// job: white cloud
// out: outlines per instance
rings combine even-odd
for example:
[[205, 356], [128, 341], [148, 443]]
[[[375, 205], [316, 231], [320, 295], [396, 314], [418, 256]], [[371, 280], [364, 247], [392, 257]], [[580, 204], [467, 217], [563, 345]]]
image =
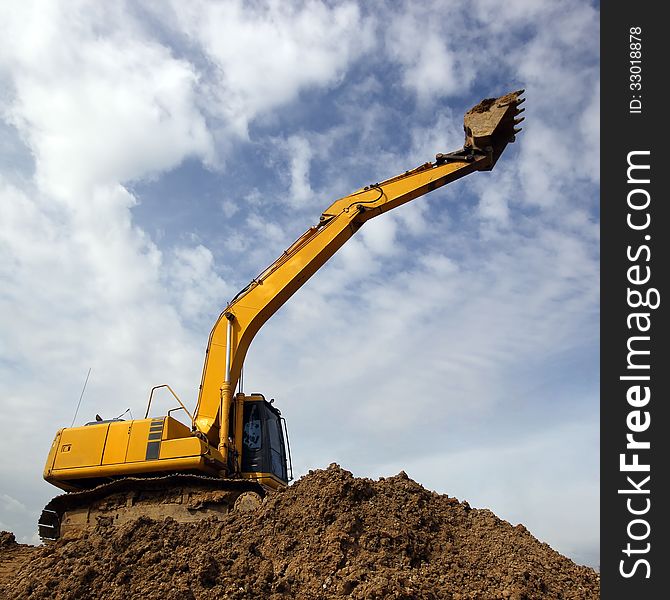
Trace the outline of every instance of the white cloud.
[[167, 279], [165, 285], [173, 291], [179, 312], [186, 319], [202, 319], [211, 320], [213, 309], [224, 304], [234, 295], [234, 291], [216, 272], [214, 266], [214, 260], [211, 250], [201, 245], [193, 247], [179, 247], [174, 250], [172, 262], [166, 270]]
[[286, 150], [289, 157], [290, 165], [290, 184], [288, 200], [291, 205], [302, 205], [313, 199], [314, 194], [309, 181], [310, 162], [312, 158], [312, 151], [308, 140], [295, 135], [289, 137], [286, 142]]
[[0, 493], [0, 505], [3, 510], [14, 512], [27, 512], [25, 506], [20, 502], [8, 494], [4, 493]]
[[[169, 305], [162, 304], [159, 283], [160, 251], [139, 231], [131, 227], [128, 216], [121, 211], [107, 213], [107, 228], [91, 219], [85, 221], [86, 228], [67, 211], [45, 210], [41, 203], [49, 199], [37, 193], [32, 198], [13, 187], [3, 184], [0, 191], [5, 201], [0, 229], [0, 244], [6, 266], [0, 274], [3, 280], [2, 328], [13, 341], [13, 355], [7, 359], [33, 364], [37, 357], [46, 361], [45, 370], [57, 379], [57, 372], [81, 372], [83, 365], [70, 364], [74, 358], [94, 361], [103, 367], [105, 357], [132, 361], [132, 356], [141, 356], [161, 338], [161, 329], [170, 328], [179, 338], [180, 328], [176, 313]], [[167, 344], [179, 356], [178, 344], [176, 340]], [[119, 195], [128, 194], [120, 188]]]
[[222, 201], [221, 208], [225, 216], [229, 219], [239, 212], [239, 205], [231, 200], [227, 199]]
[[379, 219], [369, 222], [361, 232], [361, 238], [368, 251], [367, 256], [367, 260], [375, 261], [385, 259], [393, 255], [398, 253], [399, 249], [396, 243], [396, 235], [398, 227], [396, 218], [387, 218], [385, 219]]
[[25, 2], [7, 11], [8, 30], [14, 33], [3, 42], [4, 68], [11, 73], [13, 96], [3, 111], [29, 144], [35, 156], [40, 187], [67, 202], [73, 189], [86, 193], [92, 186], [109, 185], [174, 167], [187, 155], [196, 155], [206, 160], [212, 159], [212, 141], [203, 117], [195, 105], [197, 76], [189, 64], [172, 56], [165, 46], [139, 38], [132, 22], [113, 10], [87, 5], [66, 8], [65, 4], [52, 3], [47, 6]]
[[584, 176], [594, 182], [599, 184], [600, 176], [600, 82], [598, 81], [593, 84], [593, 91], [587, 105], [582, 113], [579, 122], [579, 127], [582, 139], [581, 148], [582, 148], [579, 172]]
[[469, 62], [470, 54], [459, 50], [449, 33], [458, 31], [463, 22], [463, 14], [457, 10], [449, 10], [449, 18], [430, 18], [431, 13], [436, 15], [444, 12], [445, 7], [440, 1], [427, 4], [416, 5], [405, 3], [402, 10], [394, 14], [390, 23], [384, 28], [386, 51], [401, 66], [402, 84], [416, 95], [419, 102], [425, 104], [441, 96], [460, 95], [468, 91], [476, 73]]
[[509, 225], [510, 219], [510, 211], [509, 202], [514, 198], [515, 192], [515, 183], [512, 176], [509, 171], [505, 171], [502, 176], [497, 178], [497, 185], [493, 186], [487, 185], [488, 181], [481, 181], [476, 183], [480, 196], [478, 207], [479, 215], [486, 224], [492, 222], [499, 227], [505, 227]]
[[[297, 4], [275, 1], [252, 5], [237, 0], [223, 4], [212, 2], [173, 2], [174, 19], [173, 26], [204, 53], [212, 68], [210, 79], [203, 87], [207, 94], [208, 108], [224, 120], [224, 127], [246, 137], [250, 120], [294, 99], [302, 89], [337, 85], [350, 61], [370, 46], [372, 38], [369, 24], [362, 19], [358, 6], [350, 1], [331, 7], [313, 0]], [[155, 9], [164, 12], [162, 4]]]
[[428, 161], [434, 161], [436, 153], [444, 153], [457, 150], [464, 145], [464, 136], [462, 122], [462, 115], [456, 115], [453, 110], [447, 108], [440, 114], [431, 116], [429, 124], [424, 126], [414, 126], [411, 130], [411, 147], [408, 159], [419, 164]]

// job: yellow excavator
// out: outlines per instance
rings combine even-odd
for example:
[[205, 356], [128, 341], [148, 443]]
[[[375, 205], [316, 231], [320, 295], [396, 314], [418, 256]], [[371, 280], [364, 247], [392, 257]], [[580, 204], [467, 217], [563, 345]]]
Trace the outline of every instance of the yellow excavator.
[[[83, 426], [58, 430], [44, 466], [44, 479], [67, 492], [54, 498], [43, 511], [39, 521], [39, 533], [43, 540], [53, 540], [91, 528], [103, 521], [116, 526], [144, 515], [155, 518], [169, 517], [185, 522], [224, 514], [232, 510], [254, 510], [268, 492], [287, 486], [292, 474], [286, 424], [277, 408], [260, 394], [235, 393], [249, 345], [263, 324], [368, 220], [471, 173], [491, 170], [508, 143], [514, 141], [519, 128], [523, 89], [497, 98], [484, 99], [464, 116], [465, 142], [462, 149], [438, 156], [433, 161], [381, 182], [372, 184], [332, 203], [322, 214], [317, 225], [308, 229], [277, 259], [235, 296], [218, 318], [210, 334], [196, 409], [192, 415], [168, 385], [152, 388], [144, 420], [98, 419]], [[178, 405], [161, 417], [148, 417], [155, 390], [163, 387], [172, 393]], [[185, 411], [190, 421], [187, 426], [173, 416], [174, 411]]]

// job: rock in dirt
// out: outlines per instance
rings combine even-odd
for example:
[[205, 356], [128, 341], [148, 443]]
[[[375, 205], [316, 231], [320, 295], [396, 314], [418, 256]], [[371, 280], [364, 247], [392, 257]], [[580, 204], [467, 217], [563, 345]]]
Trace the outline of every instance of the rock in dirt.
[[427, 490], [403, 473], [376, 481], [356, 477], [334, 464], [327, 469], [311, 472], [289, 488], [268, 498], [257, 512], [231, 513], [220, 520], [181, 525], [169, 519], [158, 522], [143, 518], [116, 529], [102, 524], [80, 539], [59, 541], [37, 549], [32, 559], [0, 593], [8, 598], [145, 598], [149, 599], [262, 598], [273, 600], [300, 598], [495, 600], [586, 600], [599, 598], [599, 575], [590, 568], [579, 566], [536, 539], [521, 525], [513, 526], [486, 510], [473, 509], [465, 502]]

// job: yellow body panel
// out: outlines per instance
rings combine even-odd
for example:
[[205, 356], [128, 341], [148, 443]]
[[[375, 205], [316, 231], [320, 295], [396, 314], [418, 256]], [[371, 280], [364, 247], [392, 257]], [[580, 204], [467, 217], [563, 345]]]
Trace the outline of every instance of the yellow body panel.
[[61, 434], [59, 446], [55, 455], [54, 469], [67, 469], [75, 467], [85, 467], [101, 465], [109, 424], [103, 424], [91, 426], [64, 429]]
[[172, 417], [168, 417], [165, 422], [165, 431], [163, 439], [167, 439], [184, 438], [191, 436], [191, 431], [188, 427]]
[[271, 473], [244, 472], [240, 475], [245, 479], [250, 479], [256, 481], [265, 487], [272, 489], [286, 488], [286, 483]]
[[205, 454], [207, 449], [202, 441], [194, 437], [180, 439], [168, 440], [161, 443], [159, 460], [162, 460], [192, 456]]
[[126, 422], [109, 423], [109, 426], [102, 463], [104, 465], [116, 464], [125, 462], [128, 445], [131, 429], [131, 425]]
[[63, 428], [57, 432], [50, 449], [45, 466], [43, 473], [43, 478], [47, 480], [53, 468], [56, 454], [60, 446], [60, 439], [63, 431]]
[[129, 463], [143, 461], [146, 459], [147, 447], [149, 432], [152, 420], [150, 419], [131, 421], [131, 430], [125, 462]]
[[[59, 481], [76, 483], [75, 480], [87, 478], [110, 477], [152, 473], [188, 471], [193, 470], [214, 474], [216, 470], [208, 466], [203, 456], [194, 456], [190, 457], [176, 458], [166, 460], [152, 461], [144, 461], [133, 463], [124, 463], [120, 465], [100, 465], [89, 467], [82, 467], [66, 469], [53, 469], [46, 480], [60, 487]], [[119, 466], [123, 467], [120, 473]], [[68, 484], [68, 488], [74, 487]]]
[[193, 435], [187, 427], [169, 416], [160, 418], [104, 423], [60, 430], [56, 435], [45, 467], [44, 476], [46, 480], [64, 489], [75, 489], [80, 479], [181, 471], [198, 471], [215, 476], [224, 464], [220, 453]]

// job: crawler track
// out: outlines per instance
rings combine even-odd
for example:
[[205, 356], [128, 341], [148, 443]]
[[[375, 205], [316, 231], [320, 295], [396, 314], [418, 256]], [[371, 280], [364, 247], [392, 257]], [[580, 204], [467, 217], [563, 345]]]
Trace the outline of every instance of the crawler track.
[[257, 482], [240, 479], [221, 479], [199, 475], [177, 474], [160, 477], [133, 477], [118, 479], [91, 489], [63, 494], [54, 498], [46, 505], [39, 520], [39, 535], [43, 541], [53, 541], [62, 536], [72, 536], [93, 528], [102, 520], [114, 525], [118, 525], [145, 516], [158, 520], [170, 517], [179, 522], [190, 522], [212, 517], [220, 517], [234, 508], [237, 497], [246, 492], [253, 492], [261, 498], [265, 496], [265, 489]]

